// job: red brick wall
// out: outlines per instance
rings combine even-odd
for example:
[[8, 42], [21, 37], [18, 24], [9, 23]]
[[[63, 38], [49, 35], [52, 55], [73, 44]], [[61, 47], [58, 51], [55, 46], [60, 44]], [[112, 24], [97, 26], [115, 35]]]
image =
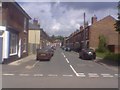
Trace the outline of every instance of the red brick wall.
[[24, 29], [24, 17], [26, 17], [13, 3], [14, 2], [3, 2], [2, 5], [3, 3], [2, 10], [2, 24], [13, 29], [14, 30], [18, 32], [19, 38], [20, 39], [21, 37], [22, 41], [22, 52], [21, 50], [22, 54], [22, 57], [26, 56], [27, 54], [28, 56], [28, 50], [27, 48], [27, 52], [23, 53], [23, 39], [26, 38], [27, 40], [27, 47], [28, 45], [28, 27], [29, 19], [27, 18], [27, 31], [25, 34]]
[[[89, 47], [92, 47], [96, 49], [98, 47], [99, 41], [99, 37], [100, 35], [104, 35], [106, 37], [107, 43], [108, 44], [113, 42], [114, 41], [115, 41], [114, 44], [115, 45], [119, 44], [118, 43], [118, 34], [115, 30], [115, 26], [114, 25], [116, 21], [113, 17], [109, 16], [106, 17], [92, 25], [90, 27], [89, 40], [90, 40], [89, 45]], [[112, 38], [109, 38], [110, 37]]]

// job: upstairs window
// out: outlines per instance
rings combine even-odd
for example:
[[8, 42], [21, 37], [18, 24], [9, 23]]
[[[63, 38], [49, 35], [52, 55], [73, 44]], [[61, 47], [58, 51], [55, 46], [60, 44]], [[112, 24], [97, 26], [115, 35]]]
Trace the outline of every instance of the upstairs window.
[[27, 20], [28, 19], [24, 18], [24, 32], [27, 33]]

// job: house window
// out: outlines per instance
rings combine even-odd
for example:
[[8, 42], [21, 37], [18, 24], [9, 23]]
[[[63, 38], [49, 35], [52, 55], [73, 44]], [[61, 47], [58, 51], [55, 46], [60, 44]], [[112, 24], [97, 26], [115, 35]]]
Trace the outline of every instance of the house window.
[[27, 32], [27, 20], [28, 19], [24, 18], [24, 32]]
[[10, 55], [16, 55], [17, 53], [17, 35], [13, 33], [10, 33]]
[[27, 45], [27, 41], [25, 37], [23, 40], [23, 52], [26, 52]]

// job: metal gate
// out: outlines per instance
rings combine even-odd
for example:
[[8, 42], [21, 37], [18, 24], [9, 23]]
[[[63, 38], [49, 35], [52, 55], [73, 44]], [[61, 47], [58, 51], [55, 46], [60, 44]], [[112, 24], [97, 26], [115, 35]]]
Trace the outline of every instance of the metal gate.
[[3, 59], [2, 55], [3, 43], [3, 39], [4, 38], [0, 37], [0, 63], [2, 63]]

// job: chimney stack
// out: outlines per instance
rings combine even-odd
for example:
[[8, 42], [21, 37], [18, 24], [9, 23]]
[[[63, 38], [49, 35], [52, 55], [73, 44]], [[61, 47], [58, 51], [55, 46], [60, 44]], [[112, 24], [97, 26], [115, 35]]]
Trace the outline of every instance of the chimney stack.
[[92, 24], [96, 23], [97, 22], [97, 18], [95, 14], [92, 18], [91, 23]]
[[38, 27], [40, 27], [40, 23], [39, 22]]
[[38, 25], [38, 20], [34, 18], [33, 23], [34, 25]]
[[80, 30], [83, 30], [83, 26], [80, 26]]

